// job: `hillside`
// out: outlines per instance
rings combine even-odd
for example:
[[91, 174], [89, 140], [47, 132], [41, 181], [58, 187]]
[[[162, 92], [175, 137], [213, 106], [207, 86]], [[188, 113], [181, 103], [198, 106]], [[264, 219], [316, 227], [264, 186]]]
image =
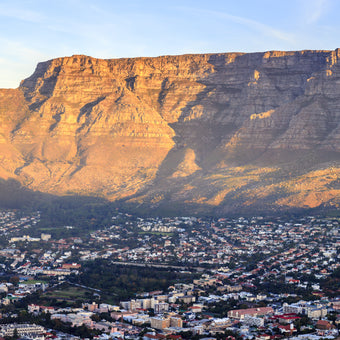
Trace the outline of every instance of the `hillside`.
[[275, 211], [321, 207], [339, 207], [340, 196], [340, 50], [330, 51], [269, 52], [244, 54], [236, 53], [171, 56], [152, 58], [115, 59], [105, 60], [77, 55], [39, 63], [32, 76], [22, 81], [18, 89], [0, 91], [0, 177], [5, 181], [17, 180], [27, 189], [55, 195], [81, 195], [102, 197], [143, 209], [159, 209], [165, 211], [216, 213], [220, 214], [237, 211]]

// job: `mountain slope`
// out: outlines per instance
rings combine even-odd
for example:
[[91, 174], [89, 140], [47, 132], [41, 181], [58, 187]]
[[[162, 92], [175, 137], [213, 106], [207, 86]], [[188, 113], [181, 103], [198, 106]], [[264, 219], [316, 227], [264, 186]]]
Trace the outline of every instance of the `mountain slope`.
[[239, 209], [286, 209], [315, 207], [327, 205], [338, 206], [340, 194], [339, 180], [340, 170], [340, 51], [269, 52], [248, 54], [236, 53], [172, 56], [146, 58], [101, 60], [85, 56], [66, 57], [39, 63], [33, 75], [22, 82], [19, 88], [14, 90], [0, 90], [0, 176], [5, 179], [14, 178], [30, 189], [61, 195], [78, 194], [101, 196], [146, 208], [225, 213]]

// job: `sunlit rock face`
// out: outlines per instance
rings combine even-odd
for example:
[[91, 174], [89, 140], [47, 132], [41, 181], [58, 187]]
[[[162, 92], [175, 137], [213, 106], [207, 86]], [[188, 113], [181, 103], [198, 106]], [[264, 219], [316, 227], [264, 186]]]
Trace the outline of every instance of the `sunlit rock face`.
[[340, 171], [340, 52], [336, 51], [269, 52], [248, 54], [236, 53], [170, 56], [151, 58], [117, 59], [104, 60], [83, 56], [66, 57], [39, 63], [33, 75], [23, 81], [17, 90], [0, 90], [0, 176], [5, 179], [14, 178], [30, 189], [61, 195], [76, 194], [100, 196], [145, 208], [157, 208], [165, 210], [226, 213], [237, 210], [283, 209], [339, 205], [340, 192], [339, 177]]

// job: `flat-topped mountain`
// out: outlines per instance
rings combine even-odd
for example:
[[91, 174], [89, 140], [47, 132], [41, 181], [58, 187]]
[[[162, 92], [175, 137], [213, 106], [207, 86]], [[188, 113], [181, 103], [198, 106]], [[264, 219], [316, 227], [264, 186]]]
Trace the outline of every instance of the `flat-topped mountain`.
[[225, 213], [237, 210], [308, 208], [322, 206], [339, 206], [340, 196], [340, 50], [330, 51], [269, 52], [259, 53], [228, 53], [103, 60], [80, 55], [56, 59], [39, 63], [33, 75], [23, 81], [17, 90], [0, 90], [0, 177], [5, 180], [14, 179], [29, 189], [60, 195], [78, 194], [99, 196], [145, 208], [158, 208], [170, 210]]

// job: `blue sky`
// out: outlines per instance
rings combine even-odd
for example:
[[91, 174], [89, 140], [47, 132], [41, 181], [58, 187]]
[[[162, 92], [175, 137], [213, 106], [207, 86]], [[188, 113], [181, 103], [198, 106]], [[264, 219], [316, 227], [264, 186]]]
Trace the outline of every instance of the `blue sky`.
[[239, 52], [254, 52], [272, 50], [292, 50], [315, 49], [331, 50], [340, 47], [340, 1], [336, 0], [173, 0], [166, 1], [150, 0], [0, 0], [0, 88], [17, 88], [21, 80], [32, 74], [38, 62], [58, 57], [82, 54], [100, 58], [111, 58], [168, 55], [191, 53]]

